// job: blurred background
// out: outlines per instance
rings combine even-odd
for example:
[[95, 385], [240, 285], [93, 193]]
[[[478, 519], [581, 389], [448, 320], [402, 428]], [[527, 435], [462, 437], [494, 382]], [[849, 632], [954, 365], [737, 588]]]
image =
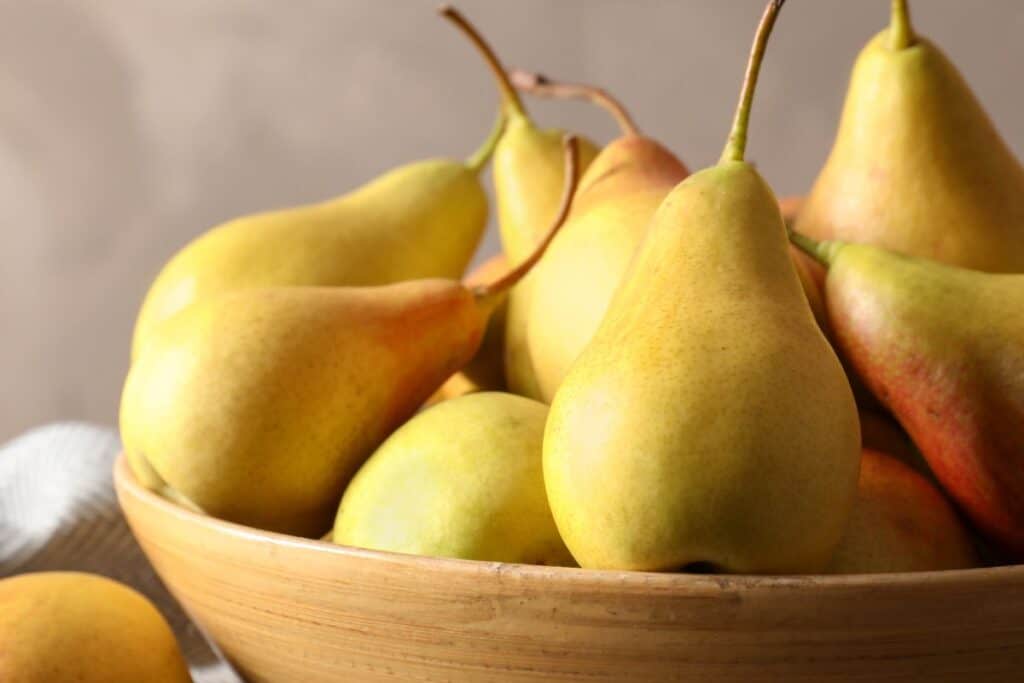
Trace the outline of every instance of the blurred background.
[[[489, 129], [496, 106], [495, 86], [469, 44], [435, 14], [432, 0], [180, 0], [170, 3], [153, 0], [0, 0], [0, 441], [47, 420], [74, 418], [114, 425], [136, 307], [159, 266], [179, 247], [204, 230], [235, 215], [329, 198], [403, 162], [432, 156], [469, 154]], [[604, 86], [626, 101], [643, 130], [669, 146], [694, 169], [714, 162], [721, 151], [762, 0], [462, 0], [458, 4], [489, 38], [506, 62]], [[780, 20], [771, 44], [755, 106], [749, 153], [781, 195], [802, 193], [810, 186], [830, 147], [852, 60], [865, 42], [887, 22], [889, 0], [791, 0]], [[1024, 91], [1019, 85], [1024, 59], [1024, 1], [917, 0], [912, 6], [917, 30], [940, 44], [959, 66], [1018, 156], [1024, 153]], [[530, 107], [540, 124], [568, 126], [607, 142], [616, 131], [605, 115], [583, 104], [531, 102]], [[492, 227], [480, 257], [498, 249]]]

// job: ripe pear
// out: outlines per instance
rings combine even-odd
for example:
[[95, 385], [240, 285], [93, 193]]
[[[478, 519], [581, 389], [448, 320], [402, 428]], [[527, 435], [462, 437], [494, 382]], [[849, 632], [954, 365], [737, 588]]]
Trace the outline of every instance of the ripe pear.
[[751, 100], [768, 35], [782, 2], [769, 3], [756, 38], [733, 129], [720, 162], [687, 178], [669, 193], [656, 213], [630, 270], [596, 334], [571, 369], [552, 403], [545, 435], [543, 476], [559, 532], [582, 567], [666, 571], [698, 564], [726, 572], [757, 573], [815, 572], [825, 568], [845, 529], [856, 493], [860, 440], [856, 406], [842, 367], [814, 320], [791, 261], [778, 202], [765, 181], [743, 157]]
[[816, 242], [794, 232], [790, 238], [827, 265], [826, 302], [834, 339], [854, 369], [910, 436], [939, 481], [980, 530], [1018, 557], [1024, 557], [1024, 429], [1024, 283], [1024, 275], [985, 273], [903, 255], [876, 246], [837, 242]]
[[[489, 319], [481, 345], [473, 359], [461, 370], [453, 374], [427, 401], [429, 405], [467, 394], [482, 391], [505, 391], [504, 364], [504, 345], [507, 298], [499, 304]], [[481, 285], [493, 280], [508, 270], [508, 258], [503, 254], [496, 254], [482, 263], [465, 277], [464, 282], [470, 286]]]
[[932, 484], [904, 463], [884, 453], [865, 449], [862, 456], [857, 499], [847, 530], [828, 568], [828, 573], [847, 574], [965, 569], [978, 566], [979, 561], [969, 533], [950, 504]]
[[145, 297], [136, 325], [132, 346], [133, 358], [137, 356], [158, 324], [191, 305], [225, 292], [248, 288], [282, 286], [365, 286], [389, 284], [409, 279], [462, 277], [487, 225], [488, 201], [479, 176], [501, 134], [505, 120], [501, 116], [487, 141], [468, 161], [432, 159], [399, 167], [343, 196], [315, 204], [239, 217], [208, 231], [183, 248], [164, 266]]
[[875, 244], [903, 253], [990, 272], [1024, 272], [1024, 168], [1011, 152], [957, 69], [934, 44], [912, 31], [906, 0], [894, 0], [891, 24], [867, 45], [855, 63], [834, 147], [796, 221], [796, 230], [813, 238]]
[[509, 74], [513, 83], [521, 90], [545, 96], [564, 98], [579, 97], [594, 101], [611, 111], [622, 129], [622, 136], [605, 146], [583, 175], [568, 222], [553, 243], [545, 258], [531, 277], [532, 286], [544, 295], [532, 297], [526, 310], [527, 355], [531, 357], [540, 399], [549, 403], [574, 361], [594, 335], [657, 208], [670, 190], [688, 175], [688, 170], [669, 150], [656, 141], [641, 134], [622, 105], [602, 90], [589, 86], [551, 81], [547, 77], [516, 69]]
[[127, 586], [97, 575], [73, 572], [41, 572], [20, 575], [0, 580], [0, 682], [9, 683], [191, 683], [191, 677], [173, 633], [161, 614], [145, 597]]
[[397, 430], [363, 465], [344, 493], [334, 527], [333, 540], [337, 544], [430, 556], [529, 564], [572, 565], [572, 558], [559, 536], [547, 500], [542, 477], [541, 452], [547, 405], [529, 399], [501, 392], [484, 392], [453, 399], [424, 411]]
[[[458, 27], [475, 46], [493, 74], [502, 98], [502, 107], [507, 123], [493, 155], [493, 170], [499, 229], [504, 252], [514, 263], [530, 252], [540, 236], [539, 230], [548, 225], [558, 209], [564, 170], [561, 160], [560, 141], [565, 132], [557, 129], [540, 129], [533, 123], [499, 59], [477, 30], [453, 7], [446, 5], [441, 8], [442, 15]], [[505, 369], [508, 386], [516, 393], [535, 398], [541, 397], [530, 352], [526, 327], [534, 278], [528, 277], [510, 292], [506, 322]], [[584, 138], [580, 138], [580, 170], [585, 170], [597, 154], [597, 146]]]
[[567, 182], [561, 209], [548, 236], [529, 258], [499, 280], [477, 288], [442, 279], [416, 280], [376, 287], [283, 287], [234, 291], [188, 308], [158, 328], [128, 374], [121, 402], [121, 433], [129, 460], [144, 485], [172, 493], [212, 516], [269, 530], [320, 537], [329, 526], [346, 483], [366, 458], [452, 374], [475, 356], [489, 317], [509, 288], [534, 265], [565, 218], [575, 186], [575, 139], [566, 139]]

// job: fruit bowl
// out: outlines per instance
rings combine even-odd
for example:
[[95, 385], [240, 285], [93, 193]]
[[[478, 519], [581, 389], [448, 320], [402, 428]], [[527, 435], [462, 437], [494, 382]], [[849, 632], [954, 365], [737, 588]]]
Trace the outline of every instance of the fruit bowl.
[[701, 681], [705, 683], [773, 681], [999, 681], [1015, 679], [1024, 663], [1024, 566], [896, 575], [767, 577], [616, 572], [427, 558], [364, 550], [267, 532], [209, 518], [180, 507], [139, 486], [122, 456], [114, 469], [118, 498], [133, 531], [164, 582], [248, 681], [272, 683], [347, 681]]

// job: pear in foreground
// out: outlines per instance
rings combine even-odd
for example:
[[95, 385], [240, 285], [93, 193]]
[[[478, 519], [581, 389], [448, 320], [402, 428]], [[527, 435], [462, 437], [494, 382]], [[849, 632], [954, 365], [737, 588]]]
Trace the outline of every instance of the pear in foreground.
[[20, 575], [0, 580], [0, 682], [13, 683], [192, 683], [189, 671], [171, 629], [158, 610], [143, 596], [127, 586], [100, 576], [75, 572], [42, 572]]
[[849, 574], [948, 570], [976, 567], [979, 563], [970, 535], [952, 507], [938, 490], [922, 476], [895, 458], [874, 450], [864, 450], [861, 464], [858, 494], [849, 526], [828, 569], [828, 573]]
[[508, 393], [484, 392], [449, 400], [416, 416], [393, 434], [361, 468], [348, 487], [339, 507], [332, 540], [336, 543], [373, 549], [438, 557], [549, 565], [573, 565], [572, 559], [556, 529], [547, 500], [542, 476], [541, 453], [547, 405]]
[[343, 196], [328, 201], [237, 218], [208, 231], [183, 248], [165, 265], [148, 291], [137, 319], [132, 348], [133, 358], [138, 356], [156, 326], [189, 306], [227, 292], [250, 288], [282, 286], [373, 286], [420, 278], [461, 278], [487, 226], [488, 202], [479, 174], [491, 154], [504, 125], [502, 117], [484, 146], [466, 162], [439, 158], [400, 167]]
[[957, 69], [935, 45], [912, 31], [906, 0], [894, 0], [891, 26], [875, 37], [862, 52], [855, 63], [834, 147], [799, 215], [795, 230], [818, 240], [839, 240], [880, 245], [898, 252], [970, 268], [994, 272], [1024, 272], [1024, 168], [1009, 149]]
[[795, 232], [791, 238], [827, 265], [826, 302], [835, 341], [859, 376], [906, 430], [944, 488], [980, 530], [1018, 557], [1024, 557], [1024, 396], [1024, 275], [990, 274], [906, 256], [875, 246], [832, 242], [817, 243]]
[[[507, 123], [493, 155], [493, 171], [499, 230], [504, 252], [512, 262], [517, 262], [530, 252], [557, 211], [564, 177], [560, 143], [565, 132], [558, 129], [540, 129], [533, 122], [498, 57], [477, 30], [454, 7], [443, 5], [440, 13], [459, 28], [474, 45], [491, 70], [502, 97], [502, 109]], [[526, 329], [533, 282], [531, 275], [510, 291], [506, 324], [505, 371], [509, 388], [516, 393], [538, 399], [540, 395], [528, 346]], [[597, 146], [584, 138], [580, 138], [580, 170], [585, 170], [597, 154]]]
[[562, 208], [546, 238], [526, 261], [495, 282], [475, 287], [444, 279], [416, 280], [380, 287], [274, 288], [237, 291], [191, 307], [161, 326], [129, 372], [121, 402], [121, 431], [127, 457], [141, 482], [216, 517], [269, 530], [306, 536], [321, 536], [329, 527], [345, 486], [362, 462], [454, 372], [462, 368], [477, 352], [489, 317], [507, 291], [536, 263], [568, 212], [575, 185], [575, 139], [566, 140], [567, 183]]
[[727, 573], [795, 573], [820, 571], [827, 565], [845, 530], [856, 491], [861, 446], [856, 406], [842, 367], [814, 320], [793, 267], [777, 198], [743, 154], [755, 81], [770, 30], [782, 2], [769, 3], [758, 32], [732, 133], [719, 164], [689, 177], [669, 193], [656, 214], [625, 281], [596, 334], [572, 368], [553, 400], [543, 445], [545, 482], [556, 523], [570, 551], [582, 567], [666, 571], [699, 564]]

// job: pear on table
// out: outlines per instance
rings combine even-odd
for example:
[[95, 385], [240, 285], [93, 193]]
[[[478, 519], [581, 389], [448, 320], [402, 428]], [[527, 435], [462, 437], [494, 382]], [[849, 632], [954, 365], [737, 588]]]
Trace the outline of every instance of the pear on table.
[[[538, 128], [531, 119], [498, 57], [481, 35], [455, 8], [444, 4], [440, 10], [441, 14], [459, 28], [475, 46], [493, 74], [502, 98], [502, 109], [507, 121], [504, 132], [497, 144], [492, 163], [499, 230], [504, 252], [512, 262], [518, 261], [531, 251], [541, 235], [538, 231], [549, 224], [558, 209], [564, 170], [561, 158], [560, 141], [565, 131]], [[534, 398], [540, 397], [532, 359], [529, 354], [526, 325], [534, 278], [528, 277], [510, 292], [506, 322], [505, 362], [508, 387], [516, 393]], [[585, 170], [597, 154], [596, 145], [580, 137], [580, 170]]]
[[266, 529], [308, 536], [320, 536], [329, 526], [345, 485], [365, 459], [451, 375], [475, 356], [489, 317], [509, 288], [532, 268], [566, 217], [576, 183], [576, 141], [569, 137], [565, 144], [567, 173], [562, 205], [548, 234], [531, 255], [498, 280], [474, 288], [446, 279], [415, 280], [378, 287], [286, 287], [235, 291], [189, 308], [159, 327], [129, 372], [122, 397], [121, 432], [128, 459], [146, 486], [165, 490], [216, 517]]
[[893, 0], [891, 25], [866, 46], [855, 63], [834, 147], [796, 221], [796, 230], [813, 238], [875, 244], [903, 253], [990, 272], [1024, 272], [1024, 171], [953, 64], [934, 44], [912, 31], [906, 0]]
[[754, 167], [743, 160], [752, 96], [767, 39], [782, 2], [769, 3], [756, 37], [732, 132], [720, 162], [687, 178], [668, 194], [656, 213], [629, 272], [592, 341], [571, 368], [552, 402], [544, 443], [544, 477], [553, 514], [566, 545], [582, 567], [672, 571], [692, 565], [739, 573], [800, 573], [825, 569], [845, 530], [856, 494], [860, 448], [857, 409], [843, 369], [813, 318], [791, 260], [778, 201]]
[[1024, 395], [1024, 275], [985, 273], [906, 256], [872, 245], [837, 242], [817, 242], [794, 232], [790, 238], [828, 266], [825, 290], [827, 309], [837, 345], [868, 387], [893, 414], [913, 440], [939, 482], [981, 531], [1019, 558], [1024, 556]]
[[583, 174], [569, 220], [530, 279], [537, 294], [530, 299], [526, 312], [527, 354], [532, 361], [540, 399], [550, 403], [569, 369], [596, 331], [656, 210], [670, 190], [689, 174], [684, 165], [664, 146], [641, 133], [624, 107], [612, 97], [594, 86], [552, 81], [545, 76], [515, 69], [509, 76], [518, 89], [546, 97], [587, 99], [607, 109], [619, 123], [623, 134], [603, 149]]
[[547, 500], [542, 477], [541, 451], [548, 406], [530, 399], [500, 392], [484, 392], [456, 398], [422, 412], [396, 431], [361, 468], [344, 493], [332, 534], [335, 543], [379, 550], [475, 560], [552, 565], [573, 565], [572, 558], [558, 534]]
[[156, 326], [191, 305], [226, 292], [255, 287], [292, 286], [369, 286], [430, 277], [461, 278], [485, 230], [488, 212], [487, 196], [479, 177], [504, 127], [504, 117], [500, 117], [487, 142], [467, 161], [433, 159], [402, 166], [341, 197], [319, 203], [236, 218], [201, 235], [176, 254], [162, 269], [145, 297], [136, 324], [132, 347], [133, 358], [138, 356]]

